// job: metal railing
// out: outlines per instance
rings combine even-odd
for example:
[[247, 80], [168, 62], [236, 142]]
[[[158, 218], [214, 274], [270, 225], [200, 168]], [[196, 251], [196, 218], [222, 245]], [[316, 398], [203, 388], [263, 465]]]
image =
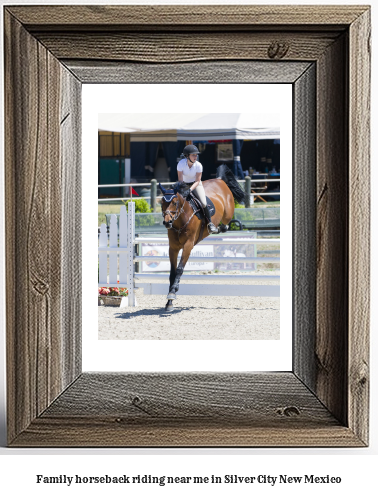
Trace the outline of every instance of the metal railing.
[[[269, 196], [280, 196], [281, 193], [276, 191], [270, 192], [261, 192], [255, 193], [250, 190], [253, 188], [252, 184], [259, 183], [280, 182], [280, 179], [253, 179], [248, 176], [242, 180], [238, 180], [238, 184], [245, 184], [244, 188], [245, 192], [250, 194], [253, 199], [256, 197]], [[150, 183], [136, 183], [114, 184], [102, 184], [98, 185], [99, 189], [103, 188], [138, 187], [150, 187], [151, 192], [151, 196], [143, 196], [143, 198], [157, 200], [162, 198], [162, 196], [157, 196], [156, 190], [157, 188], [157, 182], [154, 178]], [[131, 189], [130, 190], [130, 196], [126, 197], [112, 198], [98, 198], [98, 202], [133, 200]], [[173, 185], [173, 181], [159, 183], [163, 186], [168, 185]], [[247, 207], [251, 203], [247, 201]], [[157, 209], [153, 206], [154, 211]]]

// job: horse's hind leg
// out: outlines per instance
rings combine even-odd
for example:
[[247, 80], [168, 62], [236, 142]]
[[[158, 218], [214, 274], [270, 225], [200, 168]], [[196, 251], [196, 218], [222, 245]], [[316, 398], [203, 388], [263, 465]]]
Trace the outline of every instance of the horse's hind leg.
[[218, 226], [219, 232], [220, 233], [224, 233], [228, 231], [229, 227], [229, 225], [226, 225], [222, 223]]
[[[224, 208], [223, 206], [223, 212], [221, 220], [222, 221], [218, 226], [218, 234], [220, 233], [224, 233], [228, 231], [229, 227], [228, 223], [229, 223], [233, 216], [233, 211], [232, 209], [230, 210], [227, 204]], [[231, 211], [231, 216], [230, 214]]]
[[189, 258], [192, 249], [194, 245], [192, 241], [187, 241], [184, 246], [182, 256], [180, 260], [179, 264], [176, 269], [175, 278], [173, 283], [170, 288], [169, 293], [167, 297], [168, 300], [172, 300], [176, 298], [176, 293], [178, 292], [180, 280], [184, 270], [184, 268]]
[[234, 205], [234, 201], [232, 196], [230, 192], [230, 196], [226, 199], [223, 212], [222, 219], [223, 224], [228, 225], [231, 220], [233, 219], [235, 206]]

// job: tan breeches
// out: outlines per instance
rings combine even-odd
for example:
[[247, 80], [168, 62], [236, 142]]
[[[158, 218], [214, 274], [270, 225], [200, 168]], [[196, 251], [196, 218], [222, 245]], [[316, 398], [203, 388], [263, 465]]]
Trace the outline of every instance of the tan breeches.
[[202, 181], [201, 180], [199, 184], [193, 191], [193, 192], [195, 195], [200, 201], [203, 207], [204, 207], [207, 205], [206, 201], [206, 197], [204, 189], [202, 183]]

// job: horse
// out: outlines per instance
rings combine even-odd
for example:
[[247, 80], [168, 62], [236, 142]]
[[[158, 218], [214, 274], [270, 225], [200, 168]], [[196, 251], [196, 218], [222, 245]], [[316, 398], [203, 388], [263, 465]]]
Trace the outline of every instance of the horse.
[[[170, 268], [170, 284], [165, 311], [169, 312], [173, 311], [173, 302], [179, 289], [179, 284], [187, 261], [194, 246], [209, 235], [205, 218], [201, 221], [195, 216], [195, 212], [186, 198], [192, 195], [189, 187], [184, 181], [174, 183], [171, 190], [166, 190], [159, 184], [161, 190], [163, 194], [162, 205], [163, 223], [168, 230]], [[232, 220], [234, 213], [234, 198], [239, 202], [245, 201], [245, 193], [240, 187], [231, 170], [226, 165], [222, 165], [217, 168], [216, 178], [207, 180], [202, 183], [207, 197], [214, 203], [215, 213], [212, 217], [213, 224], [218, 227], [218, 233], [228, 231], [228, 223]], [[181, 249], [183, 250], [179, 264], [177, 265], [178, 254]]]

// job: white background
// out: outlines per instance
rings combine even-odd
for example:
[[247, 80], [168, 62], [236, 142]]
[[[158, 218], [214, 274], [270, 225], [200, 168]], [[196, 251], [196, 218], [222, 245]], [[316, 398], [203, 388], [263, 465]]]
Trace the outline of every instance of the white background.
[[[85, 184], [83, 191], [83, 294], [83, 370], [88, 371], [262, 371], [270, 370], [281, 371], [291, 370], [292, 336], [292, 282], [291, 278], [292, 232], [291, 200], [292, 178], [291, 156], [292, 142], [292, 86], [288, 84], [247, 84], [239, 85], [231, 84], [213, 85], [203, 84], [177, 85], [171, 84], [119, 85], [83, 85], [83, 177]], [[242, 340], [216, 341], [212, 340], [172, 341], [123, 341], [97, 341], [97, 271], [97, 237], [98, 219], [97, 215], [98, 113], [174, 113], [185, 110], [185, 100], [182, 96], [190, 96], [191, 105], [187, 112], [219, 113], [219, 103], [222, 103], [222, 113], [278, 114], [280, 118], [280, 135], [281, 175], [281, 261], [286, 264], [281, 266], [280, 341], [254, 341]], [[219, 328], [227, 328], [227, 319], [237, 322], [237, 318], [223, 318], [219, 315]], [[226, 297], [219, 297], [219, 305], [226, 302]], [[166, 301], [163, 295], [161, 301], [163, 307]], [[198, 110], [194, 103], [200, 103]], [[87, 292], [93, 290], [92, 296]], [[247, 324], [240, 328], [248, 328]]]
[[[225, 498], [237, 494], [241, 499], [260, 498], [272, 499], [281, 498], [333, 498], [337, 495], [341, 498], [349, 500], [358, 497], [373, 498], [376, 488], [378, 419], [377, 404], [377, 326], [378, 312], [377, 281], [378, 275], [376, 262], [372, 259], [371, 334], [371, 445], [366, 449], [210, 449], [172, 449], [26, 450], [9, 450], [4, 447], [5, 440], [4, 433], [5, 421], [4, 404], [1, 405], [0, 423], [1, 437], [0, 460], [0, 490], [5, 499], [11, 495], [17, 498], [26, 495], [30, 498], [49, 499], [53, 496], [58, 499], [65, 499], [69, 494], [71, 498], [83, 498], [85, 494], [97, 497], [108, 494], [117, 499], [133, 495], [150, 495], [161, 498], [191, 498], [195, 495], [202, 498], [214, 496]], [[229, 487], [225, 485], [210, 488], [206, 485], [195, 487], [153, 487], [128, 489], [104, 486], [69, 489], [65, 486], [40, 486], [35, 483], [35, 474], [55, 475], [64, 474], [98, 475], [105, 473], [115, 475], [121, 474], [188, 475], [235, 474], [244, 475], [267, 474], [273, 475], [282, 474], [298, 475], [309, 474], [342, 476], [342, 486], [324, 485], [305, 486], [301, 485], [285, 485], [260, 487], [242, 486]], [[372, 89], [377, 89], [376, 68], [377, 39], [374, 28], [377, 22], [377, 11], [373, 7], [372, 14], [373, 27], [372, 52], [373, 62]], [[373, 258], [377, 253], [377, 200], [372, 196], [372, 212], [373, 216], [371, 250]], [[372, 142], [372, 175], [371, 184], [373, 193], [378, 188], [376, 168], [377, 160], [377, 141]], [[372, 137], [378, 137], [376, 93], [372, 91]], [[0, 312], [2, 329], [1, 354], [4, 360], [4, 295], [2, 295]], [[322, 4], [367, 4], [360, 1], [333, 0]], [[1, 284], [4, 278], [4, 247], [1, 246], [0, 262]], [[255, 3], [246, 1], [227, 2], [207, 0], [206, 4]], [[258, 1], [259, 4], [284, 4], [289, 2], [277, 0], [273, 2]], [[313, 4], [314, 2], [300, 2], [292, 0], [291, 4]], [[0, 389], [4, 390], [4, 373], [2, 372]], [[85, 3], [89, 2], [67, 1], [62, 4]], [[1, 231], [4, 231], [4, 219], [1, 217]], [[91, 0], [92, 4], [107, 3]], [[26, 3], [12, 0], [11, 4]]]

